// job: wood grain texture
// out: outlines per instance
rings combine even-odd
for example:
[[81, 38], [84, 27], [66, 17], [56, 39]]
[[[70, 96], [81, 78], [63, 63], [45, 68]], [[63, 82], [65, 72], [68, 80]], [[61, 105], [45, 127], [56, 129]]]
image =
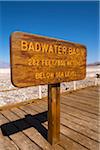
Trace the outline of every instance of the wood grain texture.
[[60, 85], [59, 83], [57, 84], [48, 85], [48, 92], [49, 90], [48, 95], [48, 139], [49, 143], [53, 145], [53, 144], [57, 144], [60, 140]]
[[35, 85], [52, 84], [71, 81], [84, 79], [86, 75], [86, 47], [83, 45], [78, 44], [52, 38], [45, 37], [21, 32], [13, 32], [11, 36], [10, 42], [10, 46], [11, 74], [11, 78], [13, 85], [17, 86], [18, 87], [26, 87]]
[[[46, 99], [42, 99], [33, 103], [22, 106], [11, 108], [9, 111], [7, 110], [0, 111], [0, 150], [26, 150], [30, 149], [35, 150], [39, 149], [52, 150], [99, 150], [100, 144], [100, 137], [99, 139], [100, 131], [100, 126], [99, 103], [98, 106], [98, 114], [95, 115], [98, 117], [94, 117], [94, 114], [90, 112], [86, 112], [84, 109], [77, 107], [77, 100], [80, 104], [85, 103], [90, 106], [89, 110], [95, 110], [95, 106], [99, 101], [99, 94], [98, 94], [100, 87], [95, 86], [97, 87], [89, 87], [84, 89], [78, 90], [75, 92], [69, 93], [65, 93], [61, 94], [61, 102], [60, 100], [61, 105], [60, 126], [60, 141], [57, 145], [51, 146], [43, 134], [47, 133], [48, 128], [47, 115], [46, 115], [48, 108], [48, 101], [46, 97]], [[68, 105], [69, 100], [70, 101], [75, 101], [74, 108], [72, 102], [69, 107]], [[73, 97], [77, 94], [77, 98]], [[90, 105], [93, 101], [94, 105]], [[83, 108], [85, 108], [85, 105], [83, 105]], [[41, 124], [38, 127], [37, 124]], [[4, 136], [6, 135], [4, 134], [10, 134], [8, 135]], [[38, 128], [39, 130], [36, 129]]]

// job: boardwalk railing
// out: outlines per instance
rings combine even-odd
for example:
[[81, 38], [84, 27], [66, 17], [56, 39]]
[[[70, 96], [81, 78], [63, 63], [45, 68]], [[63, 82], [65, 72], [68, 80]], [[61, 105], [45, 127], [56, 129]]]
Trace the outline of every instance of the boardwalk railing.
[[[84, 88], [91, 86], [96, 86], [100, 85], [100, 78], [97, 78], [96, 76], [94, 77], [86, 77], [84, 80], [76, 81], [69, 82], [65, 83], [67, 82], [61, 83], [61, 93], [65, 92], [70, 91], [76, 90]], [[39, 99], [41, 99], [43, 97], [47, 96], [47, 86], [39, 86]]]

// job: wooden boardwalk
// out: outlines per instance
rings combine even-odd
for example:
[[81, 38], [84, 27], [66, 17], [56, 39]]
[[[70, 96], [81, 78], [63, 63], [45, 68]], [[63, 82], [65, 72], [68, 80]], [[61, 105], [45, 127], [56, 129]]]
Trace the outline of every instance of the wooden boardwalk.
[[0, 111], [0, 127], [1, 125], [0, 132], [0, 150], [42, 150], [40, 149], [49, 150], [99, 150], [99, 146], [100, 138], [99, 136], [100, 132], [100, 125], [99, 114], [100, 116], [99, 107], [99, 87], [91, 87], [84, 89], [80, 90], [70, 93], [63, 93], [61, 96], [61, 125], [60, 123], [61, 132], [60, 136], [61, 140], [57, 145], [51, 146], [47, 141], [47, 132], [48, 127], [47, 120], [47, 109], [48, 111], [47, 99], [38, 100], [33, 103], [18, 107], [11, 108], [10, 110], [4, 110]]

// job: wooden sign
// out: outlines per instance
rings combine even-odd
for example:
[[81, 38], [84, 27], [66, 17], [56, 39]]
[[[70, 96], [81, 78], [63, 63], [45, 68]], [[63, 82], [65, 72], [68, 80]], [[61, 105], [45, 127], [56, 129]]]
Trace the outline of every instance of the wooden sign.
[[20, 87], [26, 87], [35, 85], [52, 84], [58, 83], [71, 81], [84, 79], [86, 75], [86, 47], [82, 45], [57, 39], [31, 34], [20, 32], [13, 32], [11, 36], [11, 64], [11, 74], [12, 82], [15, 86]]
[[60, 138], [60, 82], [78, 80], [84, 79], [86, 75], [86, 47], [82, 45], [69, 42], [62, 40], [40, 36], [19, 32], [14, 32], [11, 36], [11, 74], [12, 82], [15, 86], [20, 87], [25, 87], [35, 85], [48, 84], [48, 140], [50, 144], [56, 144], [59, 142]]

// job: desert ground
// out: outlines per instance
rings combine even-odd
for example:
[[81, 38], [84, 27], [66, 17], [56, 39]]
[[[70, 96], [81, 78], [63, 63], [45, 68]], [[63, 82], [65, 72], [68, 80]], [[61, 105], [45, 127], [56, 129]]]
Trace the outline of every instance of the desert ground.
[[[25, 88], [17, 88], [12, 85], [10, 77], [10, 69], [8, 68], [0, 68], [0, 106], [7, 105], [5, 104], [10, 104], [14, 103], [21, 102], [33, 99], [35, 99], [47, 96], [48, 85], [42, 86], [40, 88], [41, 88], [41, 92], [39, 94], [39, 87], [40, 86], [36, 86]], [[64, 92], [75, 90], [86, 87], [91, 86], [100, 85], [100, 78], [97, 79], [96, 74], [100, 74], [100, 65], [96, 65], [98, 66], [89, 66], [87, 67], [87, 71], [86, 78], [83, 80], [79, 81], [67, 82], [61, 83], [61, 93]]]

